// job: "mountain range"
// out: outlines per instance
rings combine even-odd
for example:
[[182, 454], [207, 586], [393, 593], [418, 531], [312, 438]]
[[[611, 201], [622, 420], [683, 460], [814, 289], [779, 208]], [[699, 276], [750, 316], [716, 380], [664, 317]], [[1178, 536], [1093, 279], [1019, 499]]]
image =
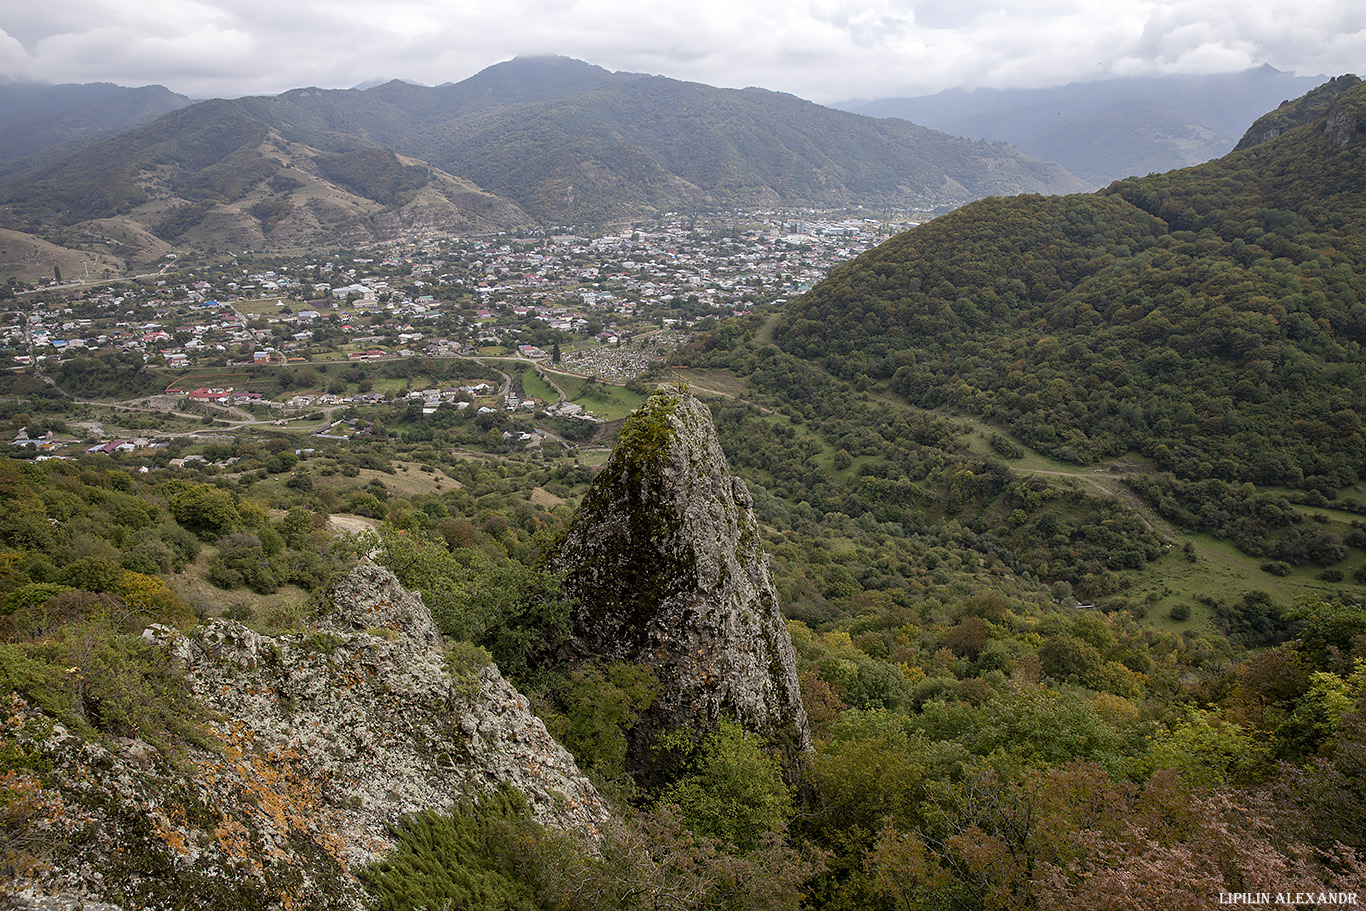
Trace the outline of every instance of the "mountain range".
[[986, 195], [1080, 190], [1086, 185], [1057, 165], [1030, 159], [1003, 143], [960, 139], [900, 121], [861, 117], [770, 91], [721, 89], [659, 77], [615, 73], [575, 60], [543, 56], [497, 64], [462, 82], [430, 88], [394, 81], [365, 91], [298, 89], [281, 95], [200, 102], [124, 130], [64, 157], [51, 148], [0, 184], [0, 202], [9, 216], [5, 227], [96, 243], [127, 259], [160, 251], [156, 243], [257, 249], [375, 238], [405, 225], [470, 232], [505, 230], [528, 225], [597, 224], [672, 210], [744, 206], [872, 207], [903, 210], [949, 208]]
[[107, 83], [54, 85], [30, 83], [0, 84], [0, 175], [8, 174], [34, 157], [45, 154], [68, 155], [117, 131], [146, 122], [192, 103], [191, 99], [158, 85], [128, 88]]
[[1325, 80], [1325, 76], [1297, 76], [1264, 66], [1235, 73], [1198, 76], [1139, 77], [1079, 83], [1044, 89], [952, 89], [929, 96], [842, 102], [836, 107], [869, 116], [900, 118], [956, 135], [1011, 143], [1030, 156], [1059, 163], [1097, 188], [1114, 180], [1195, 165], [1230, 152], [1249, 123], [1288, 99], [1299, 97]]

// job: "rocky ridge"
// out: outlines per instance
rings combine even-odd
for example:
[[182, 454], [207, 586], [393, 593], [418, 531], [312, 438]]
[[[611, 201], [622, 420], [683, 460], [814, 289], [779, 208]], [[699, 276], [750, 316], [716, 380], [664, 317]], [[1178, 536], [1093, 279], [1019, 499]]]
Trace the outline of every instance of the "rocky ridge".
[[1273, 140], [1293, 129], [1325, 118], [1324, 136], [1341, 147], [1347, 146], [1357, 135], [1360, 101], [1355, 99], [1346, 104], [1341, 97], [1361, 85], [1362, 80], [1351, 73], [1333, 78], [1297, 99], [1283, 102], [1277, 110], [1267, 113], [1252, 124], [1232, 151], [1243, 151]]
[[602, 799], [497, 668], [457, 645], [448, 654], [426, 607], [385, 569], [363, 564], [337, 586], [331, 606], [308, 632], [269, 637], [230, 620], [214, 620], [187, 634], [159, 625], [144, 632], [182, 666], [194, 692], [215, 716], [209, 725], [217, 744], [171, 757], [138, 740], [101, 744], [84, 741], [15, 696], [0, 720], [19, 743], [51, 768], [38, 804], [49, 837], [70, 847], [61, 862], [13, 884], [7, 908], [184, 908], [187, 894], [202, 908], [361, 909], [365, 895], [354, 873], [392, 847], [388, 825], [416, 810], [441, 810], [507, 783], [523, 793], [538, 821], [592, 835], [609, 816]]
[[656, 734], [681, 729], [703, 734], [728, 717], [780, 747], [792, 768], [812, 745], [798, 685], [793, 647], [782, 617], [747, 487], [730, 472], [707, 407], [686, 392], [661, 389], [625, 423], [618, 446], [584, 498], [556, 555], [554, 566], [565, 573], [565, 589], [579, 600], [573, 615], [571, 649], [577, 658], [636, 662], [649, 665], [660, 680], [660, 696], [631, 730], [632, 761], [638, 774], [649, 767]]

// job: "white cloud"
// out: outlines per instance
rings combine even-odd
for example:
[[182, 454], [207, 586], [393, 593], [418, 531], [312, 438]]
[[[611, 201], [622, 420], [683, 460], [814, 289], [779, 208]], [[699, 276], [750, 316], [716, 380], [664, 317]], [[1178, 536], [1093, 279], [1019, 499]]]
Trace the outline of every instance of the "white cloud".
[[757, 85], [818, 100], [927, 93], [951, 86], [1038, 86], [1124, 75], [1229, 71], [1265, 63], [1304, 74], [1354, 72], [1366, 52], [1366, 5], [1357, 0], [785, 0], [504, 0], [498, 4], [450, 3], [445, 0], [196, 0], [151, 0], [113, 5], [97, 0], [54, 0], [8, 12], [0, 41], [0, 74], [57, 81], [157, 82], [194, 96], [274, 92], [307, 85], [344, 87], [375, 78], [410, 78], [431, 84], [464, 79], [485, 66], [517, 55], [554, 53], [577, 57], [610, 69], [644, 71], [723, 86]]
[[106, 80], [135, 85], [165, 81], [164, 76], [178, 80], [237, 79], [251, 71], [243, 72], [242, 61], [254, 59], [255, 37], [245, 32], [201, 24], [190, 30], [175, 34], [150, 34], [116, 26], [101, 27], [82, 32], [62, 33], [39, 41], [35, 54], [37, 74], [51, 80], [76, 82]]
[[26, 78], [28, 73], [32, 70], [32, 59], [21, 43], [5, 31], [0, 30], [0, 79], [7, 80]]

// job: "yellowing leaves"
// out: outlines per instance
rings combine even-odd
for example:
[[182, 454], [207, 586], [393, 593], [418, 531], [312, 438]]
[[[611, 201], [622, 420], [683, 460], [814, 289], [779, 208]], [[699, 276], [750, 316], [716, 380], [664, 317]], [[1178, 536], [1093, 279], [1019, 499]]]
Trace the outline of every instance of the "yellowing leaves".
[[193, 613], [185, 602], [169, 588], [161, 578], [125, 569], [120, 575], [118, 583], [118, 593], [130, 609], [150, 615], [160, 621], [184, 628], [194, 623]]

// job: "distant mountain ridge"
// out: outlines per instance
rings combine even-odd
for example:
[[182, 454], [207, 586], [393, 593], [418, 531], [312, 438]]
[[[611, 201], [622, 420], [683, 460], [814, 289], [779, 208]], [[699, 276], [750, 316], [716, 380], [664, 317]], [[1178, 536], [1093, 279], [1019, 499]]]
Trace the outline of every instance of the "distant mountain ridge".
[[33, 83], [0, 84], [0, 174], [8, 173], [23, 159], [55, 149], [69, 153], [97, 141], [118, 130], [149, 121], [192, 103], [191, 99], [158, 85], [129, 88], [106, 83], [53, 85]]
[[1190, 166], [1228, 153], [1250, 122], [1287, 99], [1299, 97], [1324, 80], [1323, 76], [1299, 77], [1265, 66], [1233, 74], [1131, 78], [1072, 84], [1054, 88], [1018, 90], [954, 89], [929, 96], [840, 103], [839, 108], [871, 116], [901, 118], [952, 134], [1011, 143], [1030, 156], [1058, 162], [1097, 188], [1114, 180]]
[[[322, 242], [342, 219], [318, 216], [320, 186], [347, 198], [338, 204], [363, 221], [405, 208], [426, 185], [414, 171], [398, 181], [406, 189], [376, 194], [331, 182], [325, 163], [335, 156], [382, 149], [485, 195], [477, 210], [446, 220], [485, 224], [492, 231], [518, 224], [592, 224], [685, 208], [751, 206], [921, 208], [951, 207], [985, 195], [1070, 192], [1086, 186], [1059, 166], [1025, 157], [1009, 146], [955, 138], [907, 123], [862, 117], [769, 91], [721, 89], [654, 76], [616, 74], [573, 59], [541, 56], [500, 63], [458, 83], [429, 88], [395, 80], [367, 91], [303, 88], [275, 96], [201, 102], [115, 136], [60, 162], [30, 170], [0, 186], [0, 202], [23, 224], [69, 226], [94, 219], [132, 218], [166, 240], [261, 246]], [[205, 226], [214, 218], [231, 225], [231, 230]]]

